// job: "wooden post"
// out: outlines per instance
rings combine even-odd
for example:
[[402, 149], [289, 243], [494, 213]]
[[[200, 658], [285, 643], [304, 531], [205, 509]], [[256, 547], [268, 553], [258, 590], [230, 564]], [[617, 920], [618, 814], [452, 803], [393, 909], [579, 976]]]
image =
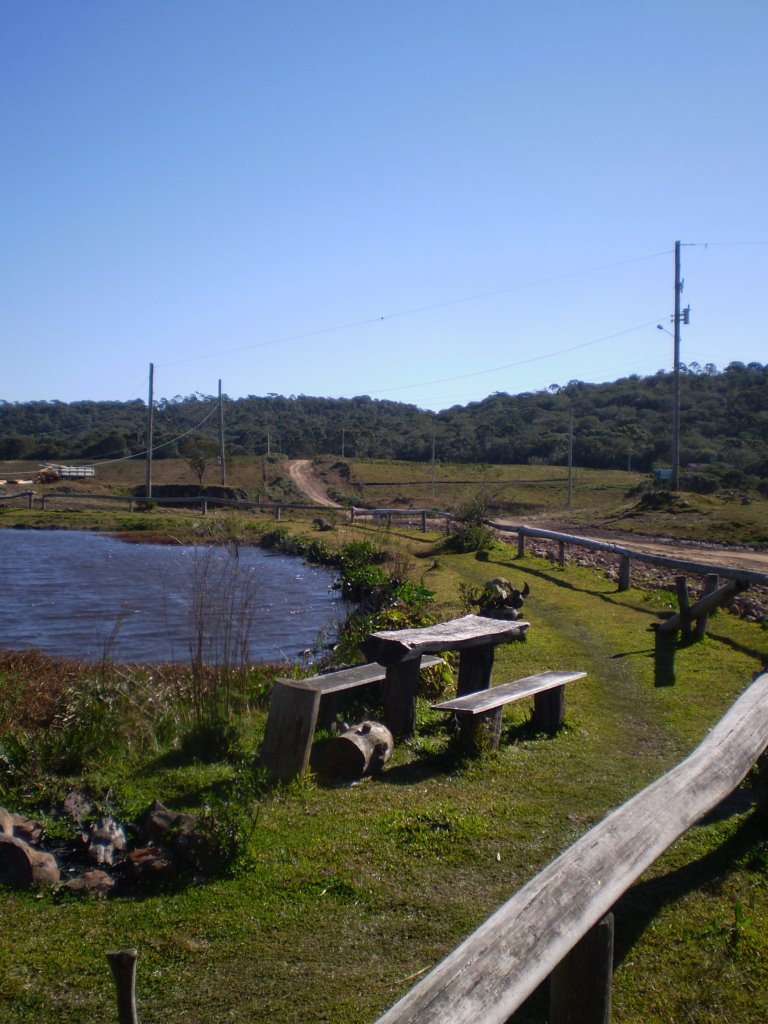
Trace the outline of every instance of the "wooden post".
[[525, 535], [523, 531], [519, 529], [518, 534], [517, 557], [520, 558], [524, 557], [525, 553]]
[[[694, 638], [697, 642], [701, 640], [705, 637], [708, 623], [709, 612], [704, 612], [697, 617]], [[719, 575], [714, 573], [707, 574], [705, 588], [701, 598], [706, 597], [718, 590], [719, 586]]]
[[354, 524], [355, 520], [355, 509], [352, 505], [349, 510], [350, 512], [350, 524]]
[[[42, 495], [41, 498], [41, 510], [45, 510], [46, 495]], [[32, 501], [30, 496], [29, 502], [29, 506], [28, 506], [31, 510], [32, 506]]]
[[135, 948], [120, 951], [110, 952], [106, 954], [112, 973], [117, 992], [118, 1024], [138, 1024], [135, 999], [135, 981], [138, 952]]
[[554, 970], [550, 977], [550, 1024], [611, 1024], [611, 1009], [614, 930], [614, 916], [609, 912], [579, 941]]
[[562, 541], [560, 541], [558, 547], [558, 564], [560, 568], [564, 567], [566, 563], [565, 552], [565, 543]]
[[457, 715], [458, 723], [458, 742], [462, 751], [472, 756], [476, 756], [492, 750], [498, 750], [500, 742], [503, 708], [499, 708], [477, 715]]
[[201, 505], [201, 513], [203, 516], [207, 515], [207, 502], [206, 500], [202, 500]]
[[692, 639], [691, 627], [690, 604], [688, 589], [687, 577], [679, 575], [676, 579], [676, 588], [679, 606], [681, 638], [682, 643], [690, 643]]
[[426, 511], [421, 511], [421, 531], [425, 533], [427, 530], [427, 520]]
[[618, 590], [621, 592], [631, 589], [631, 578], [632, 562], [630, 556], [622, 555], [620, 558], [618, 584]]
[[415, 731], [416, 696], [420, 680], [421, 656], [386, 667], [386, 676], [383, 689], [384, 723], [395, 738], [412, 736]]
[[494, 658], [494, 647], [489, 644], [483, 646], [463, 649], [460, 653], [459, 667], [456, 696], [459, 697], [482, 690], [488, 689], [491, 684], [491, 677]]
[[534, 710], [533, 721], [536, 731], [545, 733], [551, 736], [559, 730], [564, 720], [565, 714], [565, 686], [562, 685], [534, 694]]
[[386, 518], [386, 524], [387, 528], [391, 528], [392, 524], [392, 515], [391, 513], [387, 513]]
[[768, 749], [760, 757], [757, 762], [758, 770], [756, 797], [756, 808], [758, 812], [762, 814], [764, 818], [768, 818]]
[[274, 512], [275, 521], [280, 521], [281, 519], [281, 508], [280, 506], [276, 506]]
[[316, 726], [321, 694], [315, 689], [303, 687], [294, 681], [277, 679], [273, 687], [268, 716], [260, 756], [261, 763], [269, 772], [271, 782], [287, 782], [294, 778], [303, 776], [308, 766], [312, 742]]

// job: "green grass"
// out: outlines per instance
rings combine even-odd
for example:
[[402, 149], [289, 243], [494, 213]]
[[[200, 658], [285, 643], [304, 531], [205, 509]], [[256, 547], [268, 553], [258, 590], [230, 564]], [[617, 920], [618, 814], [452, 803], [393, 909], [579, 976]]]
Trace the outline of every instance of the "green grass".
[[[494, 671], [496, 683], [548, 668], [585, 669], [589, 676], [567, 688], [567, 727], [552, 740], [531, 734], [528, 707], [513, 705], [506, 710], [500, 752], [469, 762], [452, 753], [442, 718], [420, 704], [418, 736], [396, 748], [392, 764], [381, 778], [342, 788], [312, 779], [277, 792], [263, 805], [247, 868], [231, 877], [130, 898], [89, 901], [52, 894], [1, 894], [0, 911], [11, 926], [0, 929], [0, 1019], [15, 1024], [114, 1019], [113, 993], [104, 952], [133, 945], [139, 949], [138, 1006], [142, 1024], [265, 1020], [367, 1024], [552, 858], [613, 808], [675, 764], [693, 748], [768, 660], [768, 631], [721, 612], [712, 617], [704, 643], [679, 649], [659, 680], [650, 625], [659, 612], [641, 591], [617, 592], [615, 585], [593, 570], [516, 557], [511, 547], [497, 546], [486, 563], [465, 555], [431, 554], [416, 563], [448, 614], [457, 610], [459, 582], [478, 585], [499, 574], [532, 588], [524, 613], [531, 624], [527, 641], [498, 649]], [[725, 1021], [758, 1024], [768, 1017], [768, 845], [753, 815], [736, 804], [724, 817], [695, 827], [666, 853], [617, 906], [617, 967], [614, 986], [614, 1020], [631, 1024]], [[185, 765], [156, 758], [141, 764], [104, 764], [91, 783], [115, 787], [113, 798], [131, 813], [154, 797], [191, 810], [232, 771], [227, 765]], [[439, 538], [394, 530], [379, 535], [367, 528], [358, 533], [426, 555]], [[546, 999], [539, 994], [518, 1014], [519, 1021], [546, 1021]], [[249, 724], [258, 736], [265, 714], [255, 711]]]

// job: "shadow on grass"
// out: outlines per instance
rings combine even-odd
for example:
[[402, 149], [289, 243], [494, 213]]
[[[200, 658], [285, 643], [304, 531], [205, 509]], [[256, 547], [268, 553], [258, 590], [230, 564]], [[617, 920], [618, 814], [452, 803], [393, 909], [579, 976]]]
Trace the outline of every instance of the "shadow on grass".
[[[651, 922], [665, 907], [676, 902], [695, 890], [716, 887], [725, 880], [737, 862], [749, 864], [751, 851], [756, 870], [760, 861], [757, 848], [765, 846], [765, 822], [763, 816], [754, 812], [745, 817], [731, 837], [722, 844], [699, 859], [674, 870], [663, 876], [638, 883], [622, 896], [614, 907], [616, 930], [614, 968], [623, 962]], [[743, 795], [738, 797], [734, 795], [713, 811], [702, 823], [703, 824], [739, 813], [739, 803], [746, 799]]]

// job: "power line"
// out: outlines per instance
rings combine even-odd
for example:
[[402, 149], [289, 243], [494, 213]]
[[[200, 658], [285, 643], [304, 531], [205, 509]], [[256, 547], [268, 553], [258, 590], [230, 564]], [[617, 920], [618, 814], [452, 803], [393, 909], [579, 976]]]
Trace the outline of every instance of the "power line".
[[385, 314], [292, 335], [288, 335], [225, 350], [218, 350], [156, 365], [164, 368], [215, 357], [229, 355], [279, 344], [283, 344], [349, 329], [360, 327], [478, 300], [529, 288], [552, 283], [653, 259], [670, 254], [671, 250], [668, 250], [638, 257], [507, 286], [501, 288]]
[[371, 394], [382, 394], [397, 391], [413, 389], [443, 383], [466, 379], [517, 367], [540, 361], [571, 352], [622, 336], [658, 323], [661, 318], [657, 317], [642, 324], [605, 336], [589, 341], [548, 353], [481, 370], [473, 371], [464, 374], [441, 378], [419, 383], [392, 387], [369, 392]]

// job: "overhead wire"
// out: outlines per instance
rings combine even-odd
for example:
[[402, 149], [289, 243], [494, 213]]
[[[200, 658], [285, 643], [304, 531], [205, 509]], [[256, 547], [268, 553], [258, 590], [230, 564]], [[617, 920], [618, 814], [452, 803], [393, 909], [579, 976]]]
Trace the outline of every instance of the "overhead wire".
[[220, 356], [229, 355], [260, 348], [302, 340], [322, 335], [387, 321], [451, 306], [569, 279], [669, 255], [672, 250], [667, 250], [615, 262], [515, 284], [496, 289], [415, 307], [387, 314], [379, 315], [291, 335], [282, 336], [229, 349], [218, 350], [164, 363], [157, 363], [159, 369]]

